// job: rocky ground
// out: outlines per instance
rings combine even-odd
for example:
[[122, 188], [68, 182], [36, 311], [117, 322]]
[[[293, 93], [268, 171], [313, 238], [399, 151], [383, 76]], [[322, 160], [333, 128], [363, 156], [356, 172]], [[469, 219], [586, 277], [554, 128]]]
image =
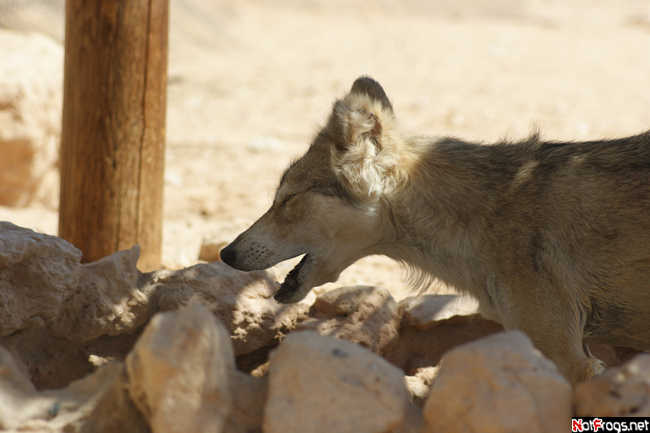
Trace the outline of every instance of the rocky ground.
[[[345, 271], [339, 282], [317, 289], [304, 303], [286, 309], [268, 301], [273, 279], [293, 266], [290, 262], [264, 273], [243, 276], [218, 263], [206, 264], [198, 260], [202, 239], [226, 243], [268, 208], [278, 177], [291, 158], [303, 152], [335, 99], [345, 93], [358, 75], [370, 74], [385, 87], [403, 127], [418, 134], [449, 134], [478, 142], [523, 137], [538, 127], [546, 139], [596, 139], [633, 134], [650, 128], [650, 6], [645, 0], [531, 0], [347, 1], [305, 0], [171, 0], [163, 259], [166, 270], [142, 275], [136, 270], [137, 248], [93, 264], [79, 265], [75, 249], [51, 238], [3, 226], [0, 250], [0, 344], [0, 428], [27, 431], [152, 431], [307, 432], [315, 424], [333, 431], [459, 431], [479, 419], [489, 419], [496, 431], [520, 431], [534, 424], [536, 431], [561, 432], [569, 415], [648, 414], [648, 360], [643, 356], [573, 391], [520, 334], [500, 334], [457, 349], [439, 366], [443, 352], [501, 329], [476, 315], [472, 305], [437, 286], [431, 289], [443, 295], [411, 298], [398, 265], [379, 257], [366, 258]], [[10, 191], [14, 206], [0, 206], [0, 220], [55, 236], [57, 229], [56, 137], [60, 130], [62, 0], [0, 2], [0, 32], [1, 59], [15, 59], [0, 65], [0, 141], [29, 147], [34, 163], [23, 155], [10, 164], [6, 146], [0, 159], [0, 196]], [[592, 347], [594, 353], [615, 368], [631, 355], [609, 347]], [[24, 164], [28, 174], [19, 195], [9, 182]], [[314, 389], [322, 390], [333, 406], [315, 407]], [[370, 350], [359, 352], [344, 341], [324, 339], [323, 334], [350, 341]], [[206, 320], [206, 308], [221, 320]], [[346, 411], [364, 400], [358, 412]], [[380, 379], [360, 373], [369, 369]]]

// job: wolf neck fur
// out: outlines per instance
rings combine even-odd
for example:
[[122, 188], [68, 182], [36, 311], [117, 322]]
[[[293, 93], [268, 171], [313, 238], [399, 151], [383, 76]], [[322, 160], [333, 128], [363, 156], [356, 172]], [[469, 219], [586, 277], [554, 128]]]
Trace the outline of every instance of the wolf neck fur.
[[480, 247], [482, 235], [487, 228], [501, 182], [498, 178], [504, 174], [494, 170], [476, 170], [477, 166], [492, 165], [491, 156], [496, 149], [486, 149], [494, 146], [485, 146], [448, 139], [437, 140], [409, 139], [407, 149], [418, 157], [410, 157], [415, 163], [410, 164], [408, 178], [398, 189], [383, 198], [380, 208], [382, 223], [392, 226], [383, 233], [397, 234], [384, 240], [383, 253], [406, 264], [414, 272], [410, 277], [411, 284], [422, 290], [436, 278], [464, 292], [472, 292], [472, 286], [484, 284], [487, 275], [480, 259]]

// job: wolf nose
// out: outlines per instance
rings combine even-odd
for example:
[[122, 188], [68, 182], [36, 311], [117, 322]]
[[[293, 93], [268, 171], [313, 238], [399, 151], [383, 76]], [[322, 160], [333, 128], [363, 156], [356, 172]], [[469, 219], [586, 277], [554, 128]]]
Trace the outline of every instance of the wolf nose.
[[223, 248], [220, 252], [220, 257], [222, 261], [232, 267], [234, 267], [234, 265], [236, 258], [236, 253], [234, 249], [231, 244]]

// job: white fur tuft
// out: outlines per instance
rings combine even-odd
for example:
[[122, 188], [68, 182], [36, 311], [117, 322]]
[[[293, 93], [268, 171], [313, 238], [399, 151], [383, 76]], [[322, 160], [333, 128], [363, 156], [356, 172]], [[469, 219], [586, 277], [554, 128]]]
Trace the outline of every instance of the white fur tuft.
[[345, 151], [332, 147], [332, 156], [335, 172], [345, 180], [353, 193], [359, 197], [375, 201], [383, 194], [388, 194], [395, 190], [398, 185], [406, 180], [406, 171], [402, 161], [406, 154], [403, 150], [404, 144], [397, 131], [395, 118], [391, 110], [384, 108], [380, 101], [375, 100], [365, 94], [354, 94], [347, 95], [335, 108], [335, 114], [341, 123], [343, 138], [347, 145]]

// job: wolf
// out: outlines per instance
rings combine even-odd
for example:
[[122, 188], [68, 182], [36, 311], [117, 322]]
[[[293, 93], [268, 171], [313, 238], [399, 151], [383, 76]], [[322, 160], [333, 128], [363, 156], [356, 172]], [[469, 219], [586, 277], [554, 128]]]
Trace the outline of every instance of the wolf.
[[280, 303], [294, 303], [303, 299], [313, 287], [336, 281], [340, 273], [360, 258], [376, 254], [385, 255], [408, 266], [415, 286], [425, 287], [435, 279], [477, 299], [480, 313], [510, 329], [522, 330], [573, 385], [603, 371], [603, 363], [590, 355], [586, 342], [610, 344], [644, 350], [650, 350], [650, 131], [626, 138], [583, 142], [543, 142], [537, 133], [519, 142], [475, 143], [448, 137], [413, 136], [401, 132], [390, 101], [382, 87], [370, 77], [359, 77], [344, 97], [336, 101], [325, 126], [318, 132], [306, 153], [291, 164], [282, 176], [270, 210], [220, 252], [223, 262], [241, 271], [263, 270], [285, 260], [304, 255], [296, 267], [291, 270], [273, 297]]

